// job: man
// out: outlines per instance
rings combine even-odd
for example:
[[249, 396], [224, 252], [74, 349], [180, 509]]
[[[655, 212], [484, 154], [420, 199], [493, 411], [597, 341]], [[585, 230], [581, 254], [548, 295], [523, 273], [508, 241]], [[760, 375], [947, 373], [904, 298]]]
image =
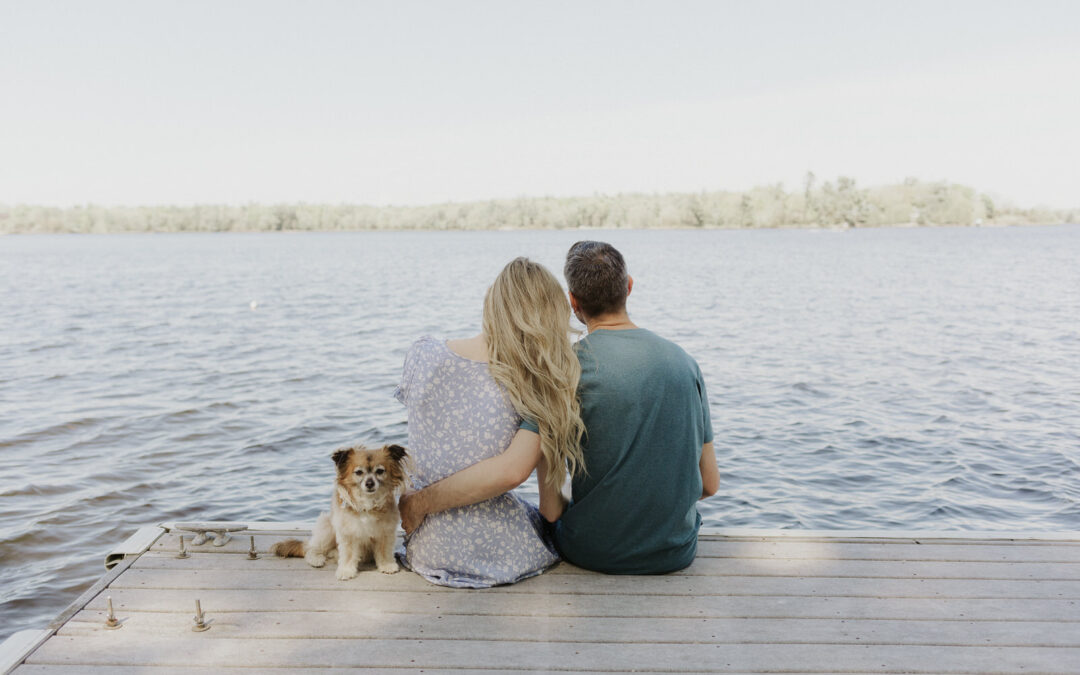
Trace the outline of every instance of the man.
[[675, 344], [633, 324], [625, 306], [634, 285], [621, 254], [608, 243], [582, 240], [570, 248], [564, 270], [572, 308], [589, 332], [575, 347], [583, 370], [578, 390], [586, 432], [583, 445], [586, 473], [573, 477], [571, 502], [556, 525], [556, 545], [565, 559], [579, 566], [609, 573], [641, 574], [669, 572], [687, 567], [694, 558], [700, 518], [694, 502], [716, 493], [719, 481], [704, 381], [697, 363]]
[[[636, 574], [664, 573], [684, 568], [694, 559], [700, 519], [695, 502], [715, 493], [719, 485], [705, 385], [696, 362], [677, 345], [633, 324], [626, 311], [626, 301], [634, 285], [621, 254], [609, 244], [584, 240], [571, 246], [564, 269], [572, 308], [589, 332], [575, 347], [583, 370], [578, 390], [586, 436], [583, 442], [585, 473], [572, 477], [572, 499], [555, 525], [555, 542], [564, 558], [578, 566], [609, 573]], [[427, 514], [478, 502], [511, 489], [526, 479], [539, 458], [538, 443], [515, 447], [401, 499], [402, 526], [411, 533]], [[536, 425], [526, 420], [520, 427], [535, 438]]]

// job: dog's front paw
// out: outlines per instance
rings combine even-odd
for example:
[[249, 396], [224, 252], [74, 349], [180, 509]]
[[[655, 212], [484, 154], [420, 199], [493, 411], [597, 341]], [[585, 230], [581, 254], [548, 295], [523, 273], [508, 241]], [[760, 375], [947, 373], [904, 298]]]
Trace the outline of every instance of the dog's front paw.
[[357, 576], [358, 572], [355, 565], [338, 565], [336, 572], [336, 578], [339, 580], [348, 580]]
[[378, 571], [385, 574], [394, 574], [400, 570], [400, 566], [395, 562], [391, 562], [377, 566]]
[[308, 551], [303, 558], [310, 566], [318, 568], [324, 566], [327, 559], [325, 555]]

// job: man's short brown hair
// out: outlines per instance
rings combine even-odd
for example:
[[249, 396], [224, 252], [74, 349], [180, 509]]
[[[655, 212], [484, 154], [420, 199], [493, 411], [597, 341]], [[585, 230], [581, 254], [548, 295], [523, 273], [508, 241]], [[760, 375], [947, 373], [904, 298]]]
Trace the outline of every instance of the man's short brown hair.
[[619, 251], [608, 243], [595, 241], [580, 241], [572, 245], [567, 255], [564, 272], [569, 291], [577, 301], [581, 312], [588, 317], [595, 317], [619, 311], [625, 308], [628, 291], [628, 278], [625, 261]]

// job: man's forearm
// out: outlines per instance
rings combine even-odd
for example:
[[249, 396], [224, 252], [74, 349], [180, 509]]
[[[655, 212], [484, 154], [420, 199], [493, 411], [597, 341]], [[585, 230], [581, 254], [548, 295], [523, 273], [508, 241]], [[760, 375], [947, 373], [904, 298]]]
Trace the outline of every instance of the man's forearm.
[[711, 496], [715, 495], [719, 487], [719, 472], [712, 441], [703, 445], [699, 466], [702, 482], [702, 494], [700, 499], [704, 499]]
[[473, 504], [501, 495], [519, 485], [528, 478], [540, 457], [539, 436], [531, 431], [518, 431], [507, 450], [499, 455], [483, 460], [403, 498], [402, 503], [402, 522], [407, 531], [415, 529], [426, 516], [454, 508]]
[[505, 493], [520, 483], [515, 483], [499, 471], [498, 457], [494, 457], [471, 466], [426, 487], [411, 497], [417, 500], [416, 506], [419, 513], [425, 516], [451, 509], [480, 502]]

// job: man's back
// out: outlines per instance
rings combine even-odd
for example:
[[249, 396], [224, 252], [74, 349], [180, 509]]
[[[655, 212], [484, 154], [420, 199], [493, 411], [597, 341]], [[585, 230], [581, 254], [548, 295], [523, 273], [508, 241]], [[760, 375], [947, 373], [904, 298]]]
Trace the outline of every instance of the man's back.
[[587, 474], [573, 479], [573, 500], [556, 526], [556, 542], [565, 559], [582, 567], [612, 573], [640, 574], [669, 572], [688, 566], [694, 557], [700, 519], [695, 504], [703, 492], [699, 464], [703, 444], [713, 440], [706, 394], [699, 367], [680, 347], [642, 328], [594, 331], [577, 345], [582, 371], [579, 392], [587, 435], [583, 444]]

